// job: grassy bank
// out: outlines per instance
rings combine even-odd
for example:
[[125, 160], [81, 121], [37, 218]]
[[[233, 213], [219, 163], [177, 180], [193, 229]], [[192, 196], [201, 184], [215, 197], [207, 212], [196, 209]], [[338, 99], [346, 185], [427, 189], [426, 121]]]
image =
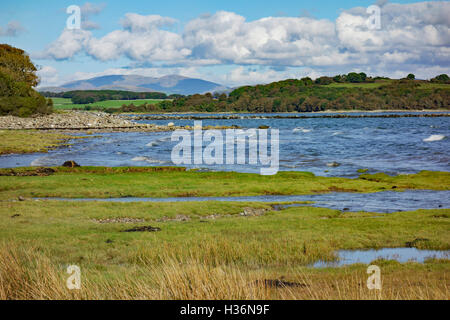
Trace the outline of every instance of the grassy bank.
[[66, 134], [45, 132], [30, 130], [16, 130], [12, 131], [4, 130], [0, 130], [0, 155], [5, 154], [20, 153], [46, 152], [50, 149], [63, 145], [67, 140], [77, 138]]
[[231, 196], [276, 195], [295, 195], [331, 192], [374, 192], [390, 190], [401, 191], [407, 189], [450, 190], [450, 173], [424, 171], [418, 174], [391, 176], [384, 174], [361, 174], [359, 178], [321, 177], [307, 172], [281, 172], [273, 176], [263, 176], [256, 174], [229, 172], [204, 172], [186, 171], [182, 168], [176, 167], [125, 167], [117, 168], [95, 167], [85, 167], [69, 169], [59, 167], [47, 176], [43, 176], [33, 168], [0, 169], [0, 199], [14, 199], [19, 196], [28, 197], [106, 198], [115, 197], [172, 197], [195, 196]]
[[[156, 167], [106, 168], [100, 167], [58, 168], [51, 169], [22, 168], [0, 169], [0, 299], [449, 299], [450, 260], [429, 259], [423, 264], [414, 262], [402, 263], [377, 259], [373, 263], [381, 267], [383, 288], [380, 292], [367, 290], [367, 265], [358, 264], [339, 268], [314, 269], [310, 266], [315, 260], [335, 261], [336, 250], [394, 247], [415, 247], [421, 249], [450, 250], [450, 209], [421, 210], [388, 214], [340, 211], [313, 207], [293, 207], [277, 211], [268, 203], [244, 202], [220, 202], [124, 203], [43, 201], [18, 199], [36, 197], [89, 197], [100, 198], [134, 196], [139, 197], [256, 195], [263, 194], [301, 194], [336, 191], [369, 192], [388, 190], [419, 189], [449, 190], [449, 172], [430, 172], [392, 177], [384, 174], [362, 175], [358, 179], [317, 177], [310, 173], [282, 172], [274, 176], [226, 172], [187, 172], [182, 168]], [[81, 268], [82, 290], [71, 291], [66, 288], [67, 266], [74, 264]], [[152, 232], [132, 232], [144, 227]]]
[[[412, 262], [404, 264], [390, 261], [375, 261], [382, 269], [383, 290], [379, 293], [367, 290], [365, 283], [367, 279], [366, 266], [356, 265], [335, 269], [313, 269], [307, 266], [318, 259], [332, 260], [336, 249], [403, 247], [410, 243], [419, 248], [438, 249], [450, 249], [449, 220], [450, 210], [425, 210], [387, 214], [342, 212], [320, 208], [296, 207], [274, 212], [268, 204], [248, 203], [80, 203], [76, 205], [53, 201], [25, 201], [21, 202], [0, 202], [0, 298], [36, 298], [55, 299], [59, 298], [208, 299], [350, 299], [386, 298], [395, 299], [448, 299], [449, 260], [429, 260], [424, 265]], [[65, 288], [66, 266], [78, 264], [82, 271], [82, 291], [70, 291]], [[150, 225], [161, 229], [157, 232], [121, 232], [133, 227]], [[239, 213], [249, 209], [263, 211], [261, 215], [243, 216]], [[277, 287], [270, 284], [273, 279], [298, 285]]]

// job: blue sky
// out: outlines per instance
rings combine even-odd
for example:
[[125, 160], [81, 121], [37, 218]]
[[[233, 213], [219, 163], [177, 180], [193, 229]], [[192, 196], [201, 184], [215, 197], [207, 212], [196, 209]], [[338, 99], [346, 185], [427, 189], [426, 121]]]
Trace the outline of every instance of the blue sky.
[[[172, 73], [201, 77], [230, 85], [264, 82], [285, 77], [308, 75], [313, 76], [358, 70], [387, 73], [394, 76], [411, 69], [424, 77], [436, 72], [448, 71], [448, 32], [450, 22], [446, 19], [420, 18], [429, 9], [410, 5], [419, 1], [395, 0], [403, 8], [379, 0], [380, 7], [386, 11], [387, 27], [373, 34], [363, 33], [351, 23], [365, 13], [354, 11], [356, 7], [366, 8], [376, 2], [363, 0], [323, 1], [282, 0], [261, 2], [252, 0], [204, 1], [148, 1], [139, 0], [117, 1], [90, 1], [88, 6], [99, 10], [88, 15], [88, 20], [98, 25], [99, 29], [90, 29], [78, 43], [63, 37], [67, 16], [64, 9], [71, 5], [86, 6], [86, 1], [35, 0], [5, 1], [0, 6], [0, 41], [25, 49], [32, 57], [34, 62], [44, 68], [41, 74], [43, 85], [55, 85], [67, 81], [111, 72], [115, 73], [128, 72], [161, 75]], [[155, 40], [147, 29], [146, 33], [125, 28], [120, 22], [128, 12], [143, 16], [155, 15], [175, 19], [173, 23], [154, 29]], [[215, 36], [208, 31], [215, 28], [214, 19], [199, 19], [208, 14], [213, 15], [221, 11], [227, 11], [225, 15], [218, 15], [215, 20], [230, 20], [230, 29], [239, 22], [241, 26], [229, 38], [220, 38], [237, 52], [221, 54], [229, 48], [210, 44], [223, 35], [223, 30]], [[312, 53], [296, 57], [295, 52], [284, 58], [286, 50], [291, 50], [294, 46], [303, 52], [303, 48], [322, 46], [329, 52], [319, 59], [313, 49], [307, 49]], [[300, 26], [318, 21], [318, 31], [302, 35], [289, 29], [293, 24]], [[416, 28], [417, 32], [406, 35], [411, 41], [395, 48], [396, 35], [403, 30]], [[163, 41], [167, 38], [174, 40], [159, 47], [153, 44], [143, 48], [144, 52], [135, 52], [131, 47], [138, 46], [144, 42]], [[429, 8], [431, 17], [448, 10], [448, 2], [430, 2], [437, 5]], [[115, 52], [111, 57], [101, 49], [106, 40], [113, 43]], [[338, 31], [338, 22], [355, 29], [354, 36], [348, 31]], [[352, 38], [360, 37], [372, 47], [364, 47], [352, 42]], [[7, 32], [9, 22], [20, 23], [17, 32]], [[407, 17], [415, 14], [422, 20], [416, 25], [408, 25], [412, 21]], [[435, 49], [433, 63], [427, 62], [429, 47]], [[289, 17], [309, 17], [311, 21], [287, 21]], [[331, 29], [337, 28], [338, 32], [334, 35], [327, 31], [327, 24], [319, 21], [331, 22]], [[188, 25], [195, 26], [190, 41], [186, 29]], [[260, 20], [269, 17], [281, 18], [269, 24]], [[423, 30], [429, 31], [430, 42], [424, 43], [420, 37], [428, 36]], [[126, 35], [137, 43], [121, 43]], [[270, 33], [282, 24], [281, 35]], [[277, 47], [278, 42], [281, 49], [276, 53], [270, 45]], [[232, 42], [244, 32], [248, 33], [238, 41]], [[58, 51], [58, 46], [66, 48], [64, 54]], [[373, 43], [380, 43], [378, 51], [373, 48]], [[424, 48], [424, 52], [417, 52], [418, 44]], [[123, 34], [111, 40], [116, 31]], [[399, 11], [402, 22], [395, 21]], [[351, 17], [342, 15], [347, 11], [352, 12]], [[161, 57], [161, 52], [167, 52], [168, 58]], [[258, 42], [258, 37], [266, 39], [264, 43]], [[78, 50], [72, 50], [73, 46], [83, 46]], [[380, 55], [385, 56], [386, 60], [379, 60]], [[417, 45], [413, 44], [416, 36]], [[339, 61], [335, 66], [332, 61]]]

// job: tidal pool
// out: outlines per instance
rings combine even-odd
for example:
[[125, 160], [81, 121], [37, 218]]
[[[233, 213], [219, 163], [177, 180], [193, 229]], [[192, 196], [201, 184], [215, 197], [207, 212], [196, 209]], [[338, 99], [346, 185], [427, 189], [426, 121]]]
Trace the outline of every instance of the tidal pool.
[[385, 248], [377, 250], [340, 250], [337, 252], [338, 260], [332, 262], [318, 261], [311, 266], [316, 268], [337, 267], [359, 263], [365, 264], [369, 264], [375, 260], [379, 259], [390, 260], [395, 260], [402, 263], [412, 261], [422, 263], [428, 258], [449, 259], [450, 255], [450, 250], [424, 250], [413, 248]]
[[302, 204], [276, 205], [280, 209], [296, 206], [310, 206], [321, 207], [345, 211], [351, 211], [356, 212], [360, 211], [384, 213], [389, 213], [401, 211], [411, 211], [421, 209], [429, 209], [450, 208], [450, 191], [410, 190], [402, 192], [387, 191], [374, 193], [357, 193], [339, 192], [311, 195], [275, 195], [253, 196], [229, 197], [186, 197], [164, 198], [133, 198], [135, 197], [124, 198], [39, 198], [43, 200], [78, 201], [128, 202], [192, 202], [196, 201], [259, 202], [269, 202], [273, 203], [282, 202], [311, 201], [314, 203], [306, 204]]

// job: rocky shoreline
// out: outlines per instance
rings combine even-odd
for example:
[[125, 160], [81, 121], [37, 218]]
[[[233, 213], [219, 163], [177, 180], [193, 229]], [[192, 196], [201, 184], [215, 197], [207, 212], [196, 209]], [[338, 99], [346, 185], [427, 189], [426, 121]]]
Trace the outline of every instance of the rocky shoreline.
[[7, 130], [27, 130], [31, 129], [38, 130], [72, 130], [76, 131], [85, 130], [93, 131], [104, 130], [121, 130], [125, 129], [132, 130], [140, 130], [155, 129], [153, 126], [143, 125], [124, 119], [121, 117], [101, 112], [91, 113], [93, 112], [73, 111], [61, 113], [56, 113], [48, 115], [44, 115], [28, 118], [23, 118], [12, 116], [6, 116], [0, 117], [0, 129]]
[[315, 115], [272, 115], [215, 115], [217, 114], [209, 115], [204, 114], [194, 115], [129, 115], [131, 114], [124, 115], [127, 119], [138, 120], [196, 120], [231, 120], [254, 119], [303, 119], [326, 118], [338, 119], [351, 118], [393, 118], [416, 117], [450, 117], [450, 113], [439, 113], [401, 114], [363, 114], [359, 115], [351, 114], [336, 114], [328, 115], [315, 113]]
[[[0, 117], [0, 130], [31, 130], [54, 131], [67, 133], [76, 132], [90, 132], [94, 133], [109, 132], [150, 132], [173, 131], [179, 129], [185, 129], [190, 130], [194, 128], [187, 126], [184, 127], [176, 126], [171, 122], [166, 125], [144, 124], [137, 123], [121, 116], [108, 114], [103, 112], [73, 111], [58, 113], [27, 118], [23, 118], [12, 116], [4, 116]], [[213, 127], [209, 126], [202, 129], [218, 129], [239, 128], [236, 126], [223, 126]]]
[[[194, 128], [187, 126], [184, 127], [176, 126], [171, 122], [166, 125], [144, 124], [134, 122], [141, 120], [165, 120], [169, 121], [178, 120], [198, 120], [215, 119], [219, 120], [250, 119], [297, 119], [326, 118], [390, 118], [413, 117], [449, 117], [450, 113], [432, 113], [410, 114], [365, 114], [361, 115], [347, 114], [319, 115], [312, 116], [300, 115], [203, 115], [114, 115], [103, 112], [75, 111], [62, 112], [28, 118], [23, 118], [12, 116], [0, 116], [0, 130], [36, 130], [66, 132], [65, 133], [85, 131], [94, 133], [109, 132], [150, 132], [173, 131], [179, 129], [185, 129], [190, 130]], [[221, 126], [213, 127], [209, 126], [202, 129], [227, 129], [240, 128], [237, 126]]]

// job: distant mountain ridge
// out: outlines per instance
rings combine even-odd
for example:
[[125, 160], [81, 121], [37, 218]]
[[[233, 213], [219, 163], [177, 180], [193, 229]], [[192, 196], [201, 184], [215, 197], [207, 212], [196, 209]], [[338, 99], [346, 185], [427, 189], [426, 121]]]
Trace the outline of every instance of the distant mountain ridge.
[[38, 88], [38, 91], [63, 92], [77, 90], [120, 90], [138, 92], [163, 92], [169, 94], [176, 94], [189, 95], [198, 93], [201, 94], [208, 92], [225, 91], [229, 88], [222, 85], [212, 82], [200, 79], [190, 78], [177, 75], [169, 75], [158, 78], [135, 75], [107, 75], [84, 80], [80, 80], [67, 83], [59, 87], [44, 87]]

